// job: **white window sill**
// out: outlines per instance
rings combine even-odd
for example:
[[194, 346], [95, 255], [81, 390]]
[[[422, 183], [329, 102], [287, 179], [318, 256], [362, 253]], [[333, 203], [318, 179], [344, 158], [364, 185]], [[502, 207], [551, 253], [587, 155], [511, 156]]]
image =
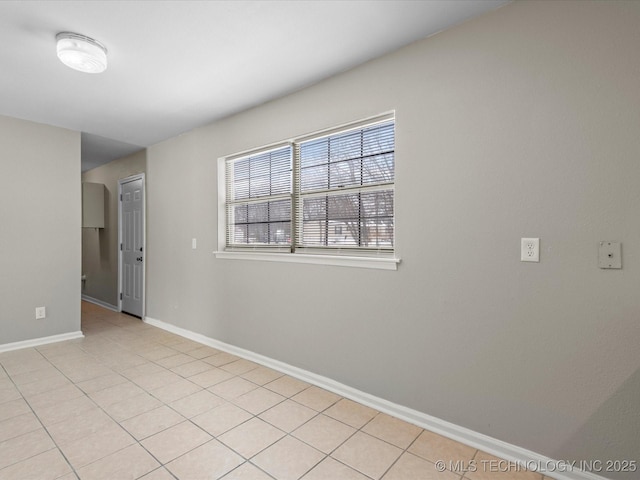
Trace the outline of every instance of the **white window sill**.
[[219, 251], [214, 252], [216, 258], [238, 260], [250, 260], [295, 263], [313, 264], [350, 267], [390, 270], [397, 270], [397, 267], [401, 260], [399, 258], [352, 256], [333, 255], [315, 254], [317, 255], [305, 254], [277, 253], [263, 252]]

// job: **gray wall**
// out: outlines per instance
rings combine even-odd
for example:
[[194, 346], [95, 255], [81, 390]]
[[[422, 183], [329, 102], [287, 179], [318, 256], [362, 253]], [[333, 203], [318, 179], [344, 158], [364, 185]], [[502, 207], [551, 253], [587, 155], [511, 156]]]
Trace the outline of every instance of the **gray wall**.
[[[2, 183], [0, 190], [0, 344], [80, 331], [80, 246], [81, 210], [80, 169], [80, 133], [41, 124], [0, 116], [0, 168]], [[35, 320], [35, 307], [46, 306], [47, 319]]]
[[92, 169], [82, 174], [82, 182], [100, 183], [105, 185], [105, 229], [96, 229], [82, 228], [82, 272], [87, 277], [81, 293], [116, 307], [118, 302], [118, 180], [146, 171], [146, 149], [139, 152]]
[[[149, 148], [148, 155], [148, 200], [154, 211], [148, 216], [147, 315], [271, 357], [434, 416], [557, 459], [619, 459], [640, 457], [639, 394], [640, 286], [640, 2], [521, 2], [512, 4], [304, 90]], [[397, 253], [403, 260], [397, 272], [310, 265], [267, 263], [214, 259], [217, 234], [216, 159], [225, 155], [391, 110], [397, 110]], [[623, 242], [624, 269], [600, 270], [597, 266], [597, 244], [601, 239]], [[541, 263], [519, 262], [519, 238], [541, 237]], [[198, 250], [191, 250], [190, 238], [198, 237]]]

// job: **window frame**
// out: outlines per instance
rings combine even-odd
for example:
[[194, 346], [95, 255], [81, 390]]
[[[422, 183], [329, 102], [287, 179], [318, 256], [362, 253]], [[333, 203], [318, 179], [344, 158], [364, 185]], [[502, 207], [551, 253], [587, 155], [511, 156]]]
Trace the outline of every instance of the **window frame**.
[[[300, 166], [297, 151], [302, 143], [346, 133], [386, 122], [393, 121], [395, 130], [395, 111], [384, 114], [293, 138], [257, 148], [218, 158], [217, 172], [218, 186], [218, 249], [214, 253], [216, 258], [236, 260], [248, 260], [329, 265], [390, 270], [396, 270], [401, 258], [396, 257], [397, 249], [395, 238], [396, 228], [395, 194], [394, 199], [393, 222], [393, 248], [340, 247], [296, 247], [299, 217], [302, 213], [298, 204], [304, 196], [301, 191], [298, 177]], [[292, 241], [290, 246], [255, 244], [227, 246], [227, 186], [226, 177], [228, 162], [279, 149], [289, 147], [292, 153], [291, 220]], [[388, 189], [395, 191], [395, 165], [394, 168], [394, 178]], [[395, 138], [394, 140], [394, 159], [395, 157]]]

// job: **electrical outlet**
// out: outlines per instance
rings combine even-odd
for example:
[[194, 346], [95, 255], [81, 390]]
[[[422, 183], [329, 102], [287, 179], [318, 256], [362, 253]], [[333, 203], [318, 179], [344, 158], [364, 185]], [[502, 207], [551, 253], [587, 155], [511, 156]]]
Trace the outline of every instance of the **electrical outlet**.
[[46, 318], [46, 308], [44, 307], [36, 307], [35, 310], [35, 316], [36, 320]]
[[521, 238], [521, 261], [526, 262], [539, 262], [539, 238]]

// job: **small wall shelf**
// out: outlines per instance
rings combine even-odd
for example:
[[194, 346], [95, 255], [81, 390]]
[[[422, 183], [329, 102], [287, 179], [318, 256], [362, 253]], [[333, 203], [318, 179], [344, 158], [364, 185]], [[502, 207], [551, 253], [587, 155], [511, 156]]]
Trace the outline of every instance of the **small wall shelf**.
[[104, 202], [104, 191], [105, 187], [103, 184], [95, 183], [82, 183], [82, 228], [104, 228], [105, 219]]

